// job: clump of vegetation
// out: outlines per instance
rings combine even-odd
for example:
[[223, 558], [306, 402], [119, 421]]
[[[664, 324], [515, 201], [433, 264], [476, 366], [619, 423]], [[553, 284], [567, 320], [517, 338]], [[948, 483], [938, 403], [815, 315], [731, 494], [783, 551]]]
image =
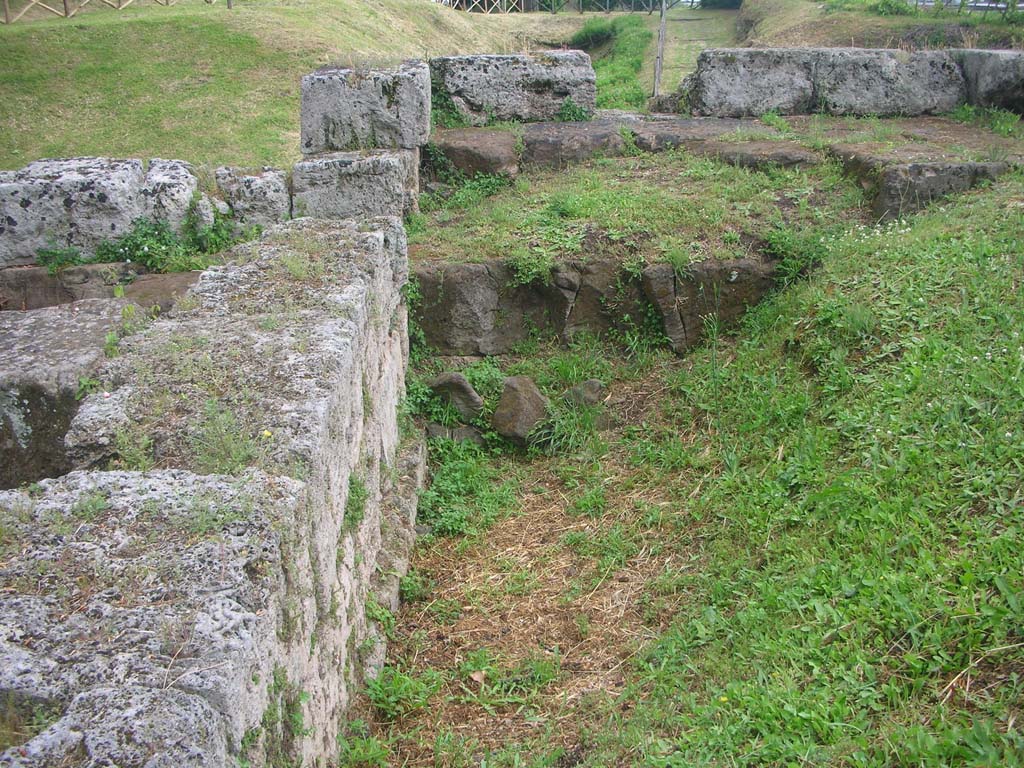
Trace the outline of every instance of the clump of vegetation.
[[978, 125], [992, 131], [998, 135], [1009, 138], [1024, 138], [1024, 125], [1022, 125], [1020, 115], [1003, 109], [995, 108], [985, 108], [965, 104], [960, 106], [950, 114], [950, 118], [964, 123]]
[[597, 108], [644, 109], [648, 95], [638, 79], [643, 66], [646, 52], [653, 39], [653, 35], [641, 17], [631, 15], [610, 19], [591, 18], [570, 40], [570, 46], [591, 52], [597, 80]]
[[439, 675], [429, 671], [417, 676], [410, 675], [392, 666], [385, 666], [376, 678], [367, 682], [367, 693], [371, 702], [383, 718], [388, 721], [394, 721], [426, 706], [429, 700], [439, 689], [442, 681]]
[[250, 239], [258, 233], [250, 230], [240, 238], [236, 236], [232, 219], [215, 213], [213, 224], [204, 224], [198, 214], [196, 202], [192, 202], [179, 235], [167, 222], [141, 218], [135, 220], [130, 231], [120, 237], [98, 243], [92, 256], [84, 255], [80, 249], [72, 247], [42, 249], [37, 254], [37, 263], [46, 267], [51, 275], [67, 267], [94, 263], [133, 262], [151, 272], [178, 272], [204, 269], [214, 263], [213, 256], [242, 239]]
[[191, 441], [191, 446], [194, 452], [194, 462], [199, 471], [206, 474], [235, 474], [253, 463], [259, 457], [259, 449], [255, 440], [239, 423], [235, 414], [216, 399], [208, 399], [204, 405], [202, 418]]
[[431, 441], [430, 452], [433, 474], [431, 485], [420, 497], [418, 518], [422, 523], [432, 526], [434, 532], [440, 535], [472, 534], [484, 530], [502, 515], [512, 510], [515, 504], [515, 484], [510, 480], [503, 480], [502, 473], [494, 466], [488, 453], [473, 443], [440, 439]]
[[351, 530], [361, 522], [365, 514], [366, 505], [369, 498], [369, 491], [364, 481], [353, 473], [349, 478], [348, 495], [346, 502], [344, 518], [344, 525], [347, 530]]

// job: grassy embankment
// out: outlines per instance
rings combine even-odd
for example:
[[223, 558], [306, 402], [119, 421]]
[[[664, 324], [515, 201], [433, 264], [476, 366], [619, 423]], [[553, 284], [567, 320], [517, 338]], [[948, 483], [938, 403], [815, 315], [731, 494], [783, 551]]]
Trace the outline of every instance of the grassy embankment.
[[[668, 232], [673, 205], [680, 230], [696, 243], [741, 250], [749, 227], [772, 221], [771, 206], [793, 217], [774, 245], [799, 263], [821, 261], [809, 278], [791, 282], [729, 334], [708, 321], [708, 341], [681, 361], [663, 351], [652, 328], [633, 327], [604, 340], [584, 339], [566, 351], [537, 338], [510, 356], [462, 366], [493, 408], [505, 373], [531, 374], [556, 403], [543, 446], [529, 453], [434, 443], [435, 486], [423, 499], [422, 520], [438, 534], [421, 542], [397, 620], [387, 674], [371, 688], [363, 725], [354, 723], [341, 741], [343, 765], [638, 765], [1021, 765], [1024, 686], [1024, 304], [1021, 294], [1024, 176], [1017, 174], [901, 223], [875, 227], [863, 221], [859, 191], [832, 171], [756, 173], [677, 155], [602, 161], [550, 178], [474, 204], [442, 234], [456, 250], [484, 247], [479, 233], [593, 226]], [[564, 389], [593, 376], [611, 385], [605, 407], [575, 408], [558, 399]], [[624, 278], [656, 250], [640, 243], [623, 258]], [[444, 417], [413, 378], [412, 393], [421, 412]], [[701, 205], [688, 205], [681, 187], [700, 197]], [[438, 365], [423, 357], [419, 376]]]
[[210, 5], [194, 0], [168, 8], [139, 4], [119, 13], [108, 9], [85, 13], [71, 21], [56, 19], [0, 26], [3, 76], [0, 80], [0, 169], [15, 168], [40, 157], [85, 155], [181, 158], [200, 165], [288, 165], [298, 157], [299, 80], [304, 73], [327, 63], [362, 64], [463, 52], [501, 52], [526, 49], [538, 41], [566, 40], [582, 22], [576, 14], [472, 15], [420, 0], [340, 0], [242, 1], [230, 13], [222, 4]]
[[811, 0], [745, 0], [738, 21], [739, 38], [757, 46], [845, 46], [930, 48], [953, 47], [1024, 48], [1024, 19], [1016, 17], [1004, 21], [997, 13], [958, 13], [955, 8], [947, 11], [942, 7], [914, 11], [912, 2], [908, 4], [900, 0], [828, 0], [822, 3]]

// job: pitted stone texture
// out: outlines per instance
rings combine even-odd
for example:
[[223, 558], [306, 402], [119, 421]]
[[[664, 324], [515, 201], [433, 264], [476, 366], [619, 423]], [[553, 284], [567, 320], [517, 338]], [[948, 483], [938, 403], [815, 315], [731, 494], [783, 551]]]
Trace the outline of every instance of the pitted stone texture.
[[689, 105], [694, 114], [733, 117], [762, 114], [773, 111], [783, 114], [809, 114], [815, 112], [857, 115], [920, 115], [948, 111], [965, 102], [967, 95], [965, 79], [954, 57], [943, 51], [908, 52], [882, 49], [801, 49], [716, 49], [703, 51], [698, 58], [697, 69], [684, 85]]
[[381, 216], [402, 216], [416, 209], [416, 193], [418, 189], [418, 152], [407, 150], [376, 150], [361, 152], [340, 152], [311, 157], [296, 163], [293, 172], [293, 210], [295, 215], [329, 219], [344, 219]]
[[566, 100], [570, 98], [576, 106], [592, 112], [596, 104], [596, 78], [589, 56], [581, 51], [550, 51], [532, 54], [512, 55], [472, 55], [435, 58], [430, 61], [430, 73], [435, 91], [447, 97], [466, 120], [475, 125], [482, 125], [491, 120], [544, 121], [555, 119]]
[[[42, 487], [41, 495], [0, 495], [5, 527], [24, 539], [25, 558], [7, 559], [20, 589], [0, 595], [0, 620], [13, 678], [0, 686], [64, 700], [106, 687], [178, 690], [200, 700], [214, 714], [181, 721], [182, 742], [198, 746], [197, 765], [225, 768], [244, 760], [260, 765], [280, 746], [291, 763], [309, 765], [334, 759], [340, 722], [356, 686], [383, 658], [383, 636], [364, 613], [368, 593], [392, 605], [413, 536], [415, 492], [424, 474], [422, 446], [400, 447], [397, 422], [407, 351], [406, 309], [400, 290], [407, 278], [406, 241], [398, 219], [329, 223], [305, 219], [278, 226], [227, 254], [230, 264], [205, 271], [188, 301], [123, 343], [121, 353], [97, 374], [112, 390], [85, 398], [67, 441], [81, 467], [118, 461], [118, 435], [145, 436], [161, 469], [152, 473], [76, 472]], [[250, 446], [249, 468], [221, 477], [204, 455], [217, 414], [230, 413], [230, 436]], [[159, 733], [163, 702], [98, 718], [109, 725], [132, 719], [134, 733]], [[190, 752], [150, 764], [132, 754], [100, 751], [94, 763], [129, 767], [193, 764]], [[297, 708], [309, 733], [289, 732], [287, 721], [262, 718], [272, 701], [279, 713]], [[349, 490], [358, 479], [368, 494], [358, 517], [347, 509]], [[42, 559], [55, 564], [52, 579], [20, 578]], [[73, 710], [34, 742], [59, 736]], [[245, 733], [259, 733], [256, 742], [241, 751]]]
[[104, 345], [107, 334], [119, 330], [126, 301], [91, 299], [60, 306], [21, 312], [0, 312], [0, 488], [8, 488], [61, 474], [69, 468], [64, 449], [64, 436], [78, 408], [77, 396], [81, 381], [91, 379], [105, 358]]
[[430, 134], [431, 88], [429, 67], [424, 62], [407, 62], [395, 70], [375, 70], [363, 71], [340, 68], [330, 68], [319, 70], [303, 77], [301, 85], [301, 149], [304, 154], [320, 154], [325, 152], [391, 148], [414, 149], [427, 143]]
[[136, 219], [143, 217], [165, 221], [179, 230], [193, 201], [201, 223], [212, 223], [214, 209], [210, 200], [198, 192], [199, 182], [190, 165], [181, 161], [153, 159], [146, 171], [141, 160], [116, 160], [104, 158], [73, 158], [37, 161], [16, 172], [0, 174], [0, 267], [34, 263], [39, 249], [73, 246], [90, 255], [100, 242], [116, 238], [128, 232]]
[[241, 225], [268, 228], [289, 219], [291, 214], [291, 198], [286, 171], [268, 167], [252, 170], [229, 167], [221, 167], [216, 170], [217, 187], [232, 211], [235, 219]]
[[[141, 216], [155, 220], [165, 221], [176, 231], [181, 229], [193, 200], [199, 191], [199, 180], [190, 164], [179, 160], [151, 159], [149, 164], [141, 191]], [[202, 203], [197, 199], [197, 211], [204, 225], [212, 223], [212, 208], [208, 200]]]
[[[25, 555], [9, 558], [5, 564], [7, 583], [25, 585], [0, 597], [0, 690], [24, 699], [71, 704], [61, 719], [23, 747], [7, 750], [0, 763], [30, 766], [58, 765], [74, 756], [84, 765], [227, 765], [228, 744], [236, 754], [246, 727], [261, 714], [272, 696], [267, 687], [281, 654], [277, 646], [277, 631], [286, 591], [282, 559], [303, 554], [290, 552], [281, 528], [301, 520], [302, 482], [252, 473], [242, 478], [206, 477], [170, 470], [145, 474], [121, 472], [74, 472], [56, 480], [43, 481], [34, 493], [0, 492], [0, 517]], [[197, 523], [209, 527], [197, 535]]]
[[827, 49], [821, 51], [815, 74], [815, 97], [817, 111], [840, 115], [917, 115], [947, 112], [966, 102], [966, 87], [964, 77], [953, 57], [944, 51], [923, 51], [909, 52], [893, 50]]
[[699, 53], [696, 72], [688, 78], [683, 87], [688, 90], [688, 103], [694, 114], [724, 117], [739, 117], [762, 114], [773, 111], [783, 114], [802, 114], [814, 111], [815, 105], [814, 71], [821, 53], [819, 49], [711, 49]]
[[74, 158], [62, 160], [43, 160], [31, 163], [21, 170], [0, 176], [0, 267], [34, 263], [37, 251], [44, 248], [77, 246], [87, 250], [100, 242], [126, 232], [141, 212], [140, 191], [145, 177], [141, 160], [116, 160], [100, 158]]
[[992, 107], [1005, 109], [1024, 115], [1024, 52], [1018, 51], [990, 50], [952, 50], [950, 54], [958, 61], [963, 72], [966, 83], [968, 104], [983, 107]]

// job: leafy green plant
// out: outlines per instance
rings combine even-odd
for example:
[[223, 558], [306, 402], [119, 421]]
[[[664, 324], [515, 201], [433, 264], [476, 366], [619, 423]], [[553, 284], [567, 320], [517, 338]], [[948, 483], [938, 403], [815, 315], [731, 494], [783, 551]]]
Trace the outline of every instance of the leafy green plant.
[[486, 529], [501, 515], [512, 509], [515, 503], [514, 482], [502, 479], [501, 473], [490, 462], [488, 453], [473, 443], [440, 439], [430, 441], [430, 457], [434, 470], [431, 485], [421, 494], [418, 518], [423, 523], [431, 526], [436, 534], [453, 535], [472, 533]]
[[399, 593], [400, 597], [403, 602], [417, 602], [425, 600], [431, 592], [434, 585], [433, 581], [425, 576], [419, 571], [412, 569], [404, 576], [402, 576], [399, 582]]
[[344, 526], [346, 530], [352, 530], [362, 521], [365, 514], [366, 505], [369, 498], [369, 491], [364, 481], [354, 473], [349, 477], [348, 494], [346, 501], [344, 519]]
[[366, 688], [370, 701], [384, 719], [392, 722], [410, 713], [425, 707], [430, 699], [440, 688], [442, 680], [439, 674], [429, 671], [417, 676], [409, 675], [394, 667], [385, 665], [375, 679], [367, 681]]
[[344, 731], [338, 736], [339, 758], [339, 765], [344, 767], [357, 768], [387, 768], [390, 752], [386, 744], [376, 737], [370, 735], [369, 726], [363, 720], [354, 720], [347, 723]]
[[48, 274], [53, 275], [68, 267], [92, 263], [98, 260], [94, 257], [88, 257], [83, 255], [79, 248], [72, 247], [53, 247], [40, 249], [36, 255], [36, 263], [47, 268]]
[[576, 104], [569, 95], [562, 103], [554, 119], [559, 122], [583, 122], [591, 119], [591, 113], [585, 108]]
[[386, 637], [392, 638], [394, 634], [396, 623], [396, 619], [393, 613], [387, 608], [379, 603], [371, 595], [367, 600], [365, 606], [366, 618], [378, 624]]

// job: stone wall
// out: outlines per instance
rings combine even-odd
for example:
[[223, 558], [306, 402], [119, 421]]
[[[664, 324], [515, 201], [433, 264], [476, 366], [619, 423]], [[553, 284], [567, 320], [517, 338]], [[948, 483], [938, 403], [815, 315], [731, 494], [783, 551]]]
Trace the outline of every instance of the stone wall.
[[456, 110], [469, 124], [481, 125], [494, 120], [535, 121], [555, 120], [567, 100], [587, 112], [593, 112], [596, 104], [596, 77], [589, 57], [585, 52], [569, 50], [517, 55], [476, 55], [441, 57], [430, 60], [430, 74], [439, 102], [435, 108], [447, 107]]
[[215, 211], [224, 214], [234, 213], [240, 224], [267, 226], [290, 218], [290, 195], [284, 173], [265, 168], [252, 172], [229, 168], [217, 169], [218, 190], [215, 196], [204, 192], [195, 169], [185, 161], [153, 159], [147, 164], [139, 159], [82, 158], [34, 161], [17, 172], [0, 172], [0, 268], [34, 263], [41, 249], [73, 247], [90, 256], [100, 243], [126, 234], [138, 218], [165, 221], [179, 232], [191, 213], [200, 225], [212, 224]]
[[368, 601], [393, 608], [412, 539], [416, 489], [423, 482], [423, 446], [399, 435], [397, 416], [407, 353], [406, 310], [399, 290], [407, 278], [406, 240], [400, 221], [326, 222], [302, 219], [272, 229], [259, 241], [234, 248], [228, 265], [209, 269], [175, 310], [121, 342], [120, 354], [94, 374], [101, 387], [82, 402], [66, 437], [66, 460], [76, 471], [23, 490], [0, 493], [5, 591], [0, 598], [0, 692], [15, 706], [56, 708], [58, 719], [36, 738], [1, 755], [2, 765], [234, 766], [330, 763], [336, 757], [336, 735], [355, 686], [383, 661], [384, 637], [366, 615]]
[[782, 114], [807, 114], [817, 112], [840, 115], [910, 116], [948, 112], [963, 104], [1004, 107], [1018, 111], [1024, 110], [1024, 52], [962, 50], [909, 52], [883, 49], [801, 48], [795, 49], [708, 49], [699, 54], [696, 72], [684, 82], [682, 104], [698, 115], [733, 117], [759, 115], [772, 111]]

